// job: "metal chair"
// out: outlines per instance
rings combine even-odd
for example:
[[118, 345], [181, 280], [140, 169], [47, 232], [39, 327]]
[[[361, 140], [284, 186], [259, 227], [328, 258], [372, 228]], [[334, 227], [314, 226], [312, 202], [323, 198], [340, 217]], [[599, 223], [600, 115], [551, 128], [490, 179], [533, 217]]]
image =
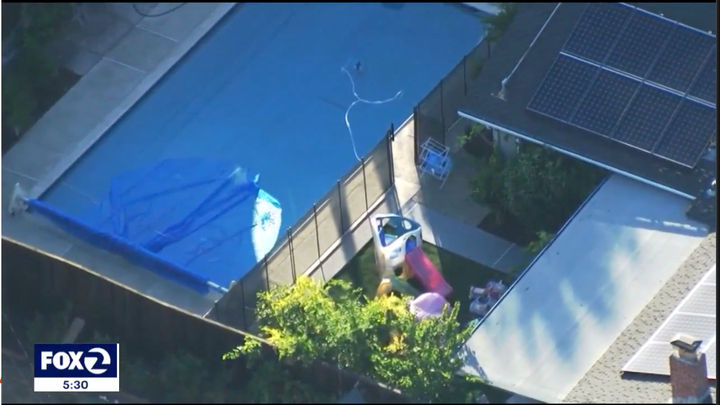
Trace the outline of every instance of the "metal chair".
[[440, 189], [444, 186], [452, 168], [452, 158], [449, 156], [450, 148], [430, 138], [421, 145], [420, 162], [418, 166], [421, 173], [421, 180], [425, 174], [429, 174], [441, 181]]

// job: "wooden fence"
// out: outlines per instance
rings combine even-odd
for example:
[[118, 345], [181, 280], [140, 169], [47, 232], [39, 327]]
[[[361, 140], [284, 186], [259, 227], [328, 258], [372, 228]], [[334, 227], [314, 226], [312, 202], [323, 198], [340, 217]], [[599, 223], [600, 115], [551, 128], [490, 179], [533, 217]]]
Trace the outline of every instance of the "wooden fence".
[[[72, 316], [82, 318], [94, 330], [113, 337], [117, 337], [125, 352], [144, 359], [158, 361], [171, 353], [187, 353], [210, 364], [221, 364], [221, 355], [232, 348], [243, 344], [245, 338], [256, 338], [251, 335], [190, 313], [151, 298], [92, 271], [15, 241], [2, 237], [3, 307], [19, 308], [27, 313], [54, 313], [58, 311], [57, 302], [66, 302], [72, 305]], [[316, 363], [310, 370], [293, 367], [290, 372], [302, 381], [308, 381], [316, 389], [328, 392], [343, 392], [349, 390], [357, 383], [377, 401], [398, 403], [403, 401], [403, 397], [379, 384], [358, 375]], [[248, 381], [252, 373], [241, 359], [233, 362], [233, 373], [242, 381]], [[266, 344], [266, 356], [275, 356], [273, 348]]]

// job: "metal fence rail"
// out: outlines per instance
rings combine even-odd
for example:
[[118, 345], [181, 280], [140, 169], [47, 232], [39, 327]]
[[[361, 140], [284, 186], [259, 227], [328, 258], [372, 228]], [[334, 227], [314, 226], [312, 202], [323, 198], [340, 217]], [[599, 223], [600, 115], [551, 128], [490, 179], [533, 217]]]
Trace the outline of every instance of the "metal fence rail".
[[321, 198], [294, 226], [288, 228], [286, 233], [271, 252], [229, 290], [216, 304], [213, 310], [205, 316], [246, 331], [253, 324], [258, 292], [269, 289], [273, 285], [289, 285], [294, 283], [298, 276], [302, 275], [312, 268], [322, 267], [324, 257], [350, 228], [359, 219], [366, 213], [372, 204], [384, 195], [394, 184], [392, 145], [394, 130], [392, 126], [380, 142]]
[[465, 105], [469, 92], [469, 88], [482, 69], [483, 64], [490, 56], [492, 48], [488, 40], [484, 39], [473, 48], [438, 84], [425, 98], [418, 103], [414, 109], [415, 123], [415, 158], [417, 163], [419, 155], [419, 148], [426, 140], [431, 138], [446, 145], [446, 133], [459, 119], [457, 112]]

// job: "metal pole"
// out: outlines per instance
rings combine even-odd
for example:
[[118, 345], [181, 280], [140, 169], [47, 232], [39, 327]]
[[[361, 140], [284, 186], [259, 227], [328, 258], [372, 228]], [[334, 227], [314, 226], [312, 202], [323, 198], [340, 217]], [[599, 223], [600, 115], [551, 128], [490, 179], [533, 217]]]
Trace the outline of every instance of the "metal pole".
[[419, 130], [419, 123], [420, 119], [419, 108], [417, 105], [413, 108], [413, 127], [414, 149], [414, 155], [415, 165], [419, 165], [419, 135], [420, 137]]
[[345, 230], [344, 223], [344, 213], [343, 206], [342, 202], [343, 202], [341, 190], [341, 184], [339, 179], [337, 182], [338, 199], [339, 203], [340, 216], [341, 234], [341, 235], [344, 234]]
[[392, 146], [392, 141], [394, 138], [395, 129], [394, 131], [394, 124], [391, 123], [391, 127], [392, 139], [386, 140], [387, 146], [387, 152], [389, 169], [390, 185], [394, 185], [394, 158]]
[[319, 229], [317, 217], [317, 211], [316, 204], [313, 204], [313, 214], [314, 222], [316, 230], [316, 241], [318, 258], [320, 258], [322, 252], [321, 252], [319, 236]]
[[468, 87], [467, 84], [467, 56], [464, 56], [463, 61], [463, 78], [464, 92], [464, 96], [467, 96]]
[[268, 255], [266, 255], [264, 259], [265, 280], [266, 282], [266, 290], [269, 290], [270, 286], [269, 283], [269, 278], [268, 259]]
[[287, 231], [288, 241], [290, 260], [291, 270], [291, 274], [294, 284], [296, 281], [296, 272], [294, 256], [294, 252], [292, 240], [292, 228], [288, 227]]
[[369, 207], [368, 201], [367, 188], [366, 176], [365, 169], [365, 160], [364, 156], [361, 160], [362, 171], [363, 179], [364, 196], [365, 200], [366, 210], [367, 211]]

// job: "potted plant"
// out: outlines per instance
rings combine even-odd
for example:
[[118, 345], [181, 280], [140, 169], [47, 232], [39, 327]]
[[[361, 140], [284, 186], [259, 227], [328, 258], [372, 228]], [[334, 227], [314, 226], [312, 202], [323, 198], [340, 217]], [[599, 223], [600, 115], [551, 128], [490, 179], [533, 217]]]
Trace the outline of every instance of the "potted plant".
[[469, 154], [478, 158], [483, 159], [489, 157], [492, 153], [494, 146], [492, 130], [479, 123], [475, 123], [467, 126], [464, 133], [458, 137], [457, 143]]

